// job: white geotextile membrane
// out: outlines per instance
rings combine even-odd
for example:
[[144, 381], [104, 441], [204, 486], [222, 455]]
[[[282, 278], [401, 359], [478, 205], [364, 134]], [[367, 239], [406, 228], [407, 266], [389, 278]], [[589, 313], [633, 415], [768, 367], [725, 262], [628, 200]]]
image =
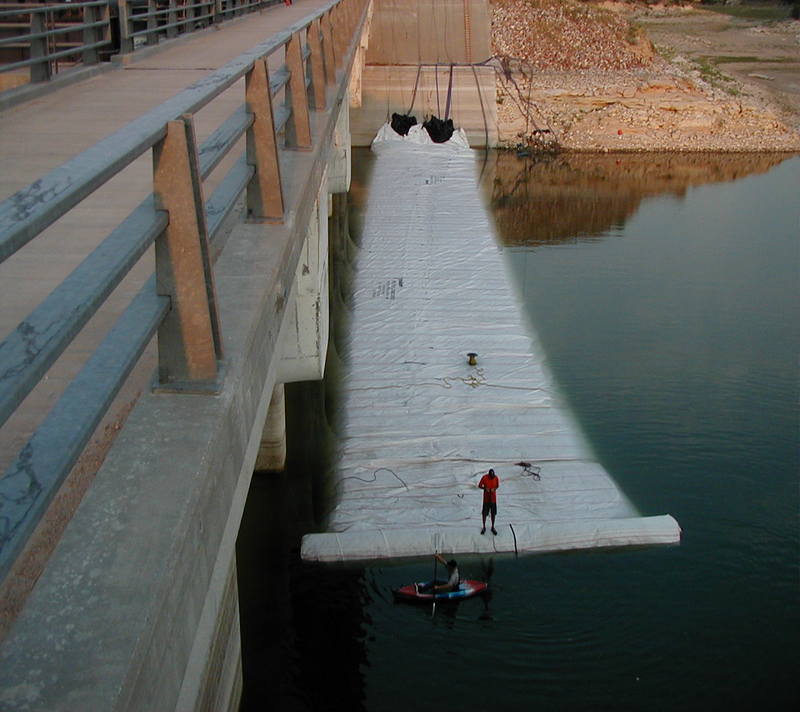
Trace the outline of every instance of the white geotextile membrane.
[[[336, 472], [336, 501], [326, 533], [305, 535], [302, 547], [303, 558], [324, 561], [418, 556], [438, 551], [457, 553], [533, 551], [678, 542], [681, 530], [671, 516], [641, 518], [591, 452], [553, 384], [541, 348], [524, 315], [479, 193], [475, 156], [460, 131], [446, 144], [432, 144], [424, 131], [400, 138], [387, 124], [372, 143], [377, 156], [371, 180], [360, 249], [356, 265], [351, 319], [342, 350], [344, 361], [342, 423]], [[480, 534], [481, 491], [477, 481], [491, 466], [499, 476], [497, 536]], [[477, 366], [468, 365], [468, 352], [477, 353]], [[540, 467], [539, 480], [531, 474]]]

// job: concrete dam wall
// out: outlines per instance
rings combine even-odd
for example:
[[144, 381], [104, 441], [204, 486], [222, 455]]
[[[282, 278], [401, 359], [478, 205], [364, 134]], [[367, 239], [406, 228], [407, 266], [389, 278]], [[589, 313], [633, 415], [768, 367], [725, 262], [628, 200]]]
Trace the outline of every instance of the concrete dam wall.
[[353, 146], [368, 146], [381, 125], [390, 119], [392, 113], [414, 114], [420, 122], [433, 114], [444, 119], [448, 111], [455, 124], [466, 131], [471, 146], [495, 145], [497, 139], [496, 116], [495, 69], [481, 64], [492, 56], [488, 0], [374, 0], [372, 18], [362, 77], [360, 106], [351, 106], [351, 127]]

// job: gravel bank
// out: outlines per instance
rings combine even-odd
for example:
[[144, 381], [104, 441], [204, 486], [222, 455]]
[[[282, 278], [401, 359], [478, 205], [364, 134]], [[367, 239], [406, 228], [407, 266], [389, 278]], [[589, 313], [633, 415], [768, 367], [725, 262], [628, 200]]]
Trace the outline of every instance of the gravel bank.
[[[791, 118], [796, 115], [791, 110], [780, 112], [768, 94], [747, 83], [746, 78], [725, 76], [686, 57], [676, 49], [659, 45], [657, 50], [643, 29], [649, 18], [708, 16], [707, 12], [690, 8], [651, 7], [641, 3], [593, 3], [574, 0], [491, 0], [493, 52], [501, 59], [498, 74], [498, 120], [501, 145], [513, 146], [534, 141], [549, 143], [556, 141], [563, 149], [580, 151], [800, 151], [800, 134]], [[800, 22], [773, 23], [757, 32], [742, 25], [750, 44], [762, 42], [766, 51], [772, 51], [776, 32], [796, 42], [795, 31], [800, 35]]]

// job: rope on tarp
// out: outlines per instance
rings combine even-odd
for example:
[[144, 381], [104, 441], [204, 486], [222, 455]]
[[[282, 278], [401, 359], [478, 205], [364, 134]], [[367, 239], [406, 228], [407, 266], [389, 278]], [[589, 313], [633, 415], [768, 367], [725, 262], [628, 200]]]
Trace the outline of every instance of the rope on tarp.
[[449, 119], [450, 114], [451, 102], [452, 97], [453, 77], [453, 64], [451, 63], [450, 65], [448, 87], [446, 103], [445, 116], [445, 120]]
[[422, 68], [422, 64], [418, 65], [418, 69], [412, 94], [411, 104], [406, 114], [410, 116], [413, 110], [416, 98], [420, 77]]

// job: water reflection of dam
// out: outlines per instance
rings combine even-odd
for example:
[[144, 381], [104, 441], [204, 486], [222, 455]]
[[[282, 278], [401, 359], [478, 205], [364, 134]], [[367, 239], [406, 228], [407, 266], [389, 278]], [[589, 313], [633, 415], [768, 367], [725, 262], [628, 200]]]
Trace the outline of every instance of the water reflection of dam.
[[751, 174], [762, 174], [787, 158], [787, 154], [706, 154], [565, 154], [534, 159], [517, 157], [514, 152], [491, 152], [482, 171], [482, 185], [493, 214], [498, 236], [504, 245], [551, 243], [598, 235], [609, 229], [622, 224], [634, 214], [643, 199], [667, 193], [681, 198], [690, 188], [710, 183], [725, 182]]

